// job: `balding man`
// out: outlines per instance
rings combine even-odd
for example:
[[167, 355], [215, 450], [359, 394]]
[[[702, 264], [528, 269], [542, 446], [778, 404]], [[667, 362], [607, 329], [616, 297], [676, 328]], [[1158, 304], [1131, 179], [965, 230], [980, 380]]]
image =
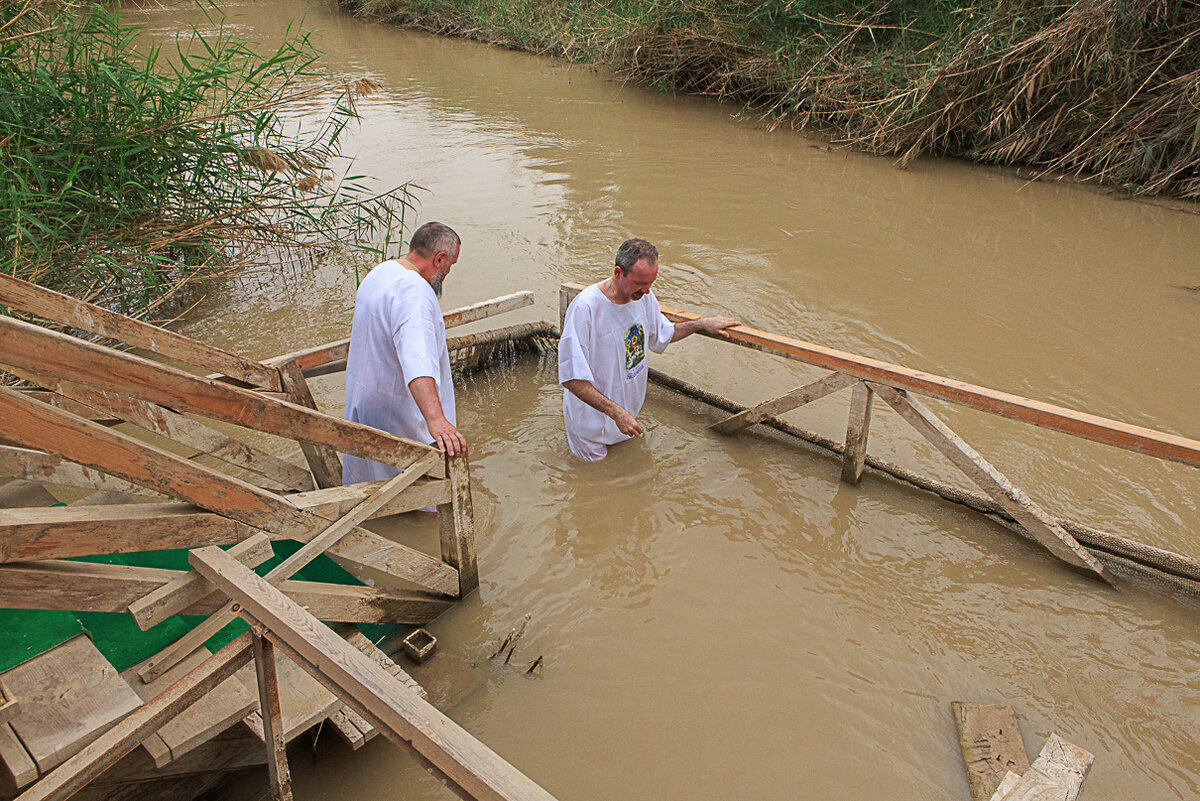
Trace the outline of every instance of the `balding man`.
[[[432, 444], [452, 456], [466, 450], [465, 440], [456, 428], [455, 402], [442, 312], [438, 301], [443, 282], [460, 255], [461, 239], [450, 227], [438, 222], [428, 222], [413, 232], [408, 255], [385, 261], [371, 270], [357, 289], [347, 365], [345, 418], [420, 442]], [[400, 472], [398, 468], [350, 455], [343, 455], [343, 484], [392, 478]]]
[[559, 347], [559, 383], [565, 388], [563, 407], [568, 444], [572, 453], [590, 462], [605, 458], [609, 446], [644, 433], [636, 418], [644, 401], [647, 381], [646, 348], [661, 354], [669, 344], [699, 331], [722, 333], [739, 322], [725, 317], [707, 317], [675, 324], [666, 319], [650, 289], [658, 273], [658, 251], [645, 239], [630, 239], [622, 244], [616, 254], [612, 276], [583, 290], [568, 306]]

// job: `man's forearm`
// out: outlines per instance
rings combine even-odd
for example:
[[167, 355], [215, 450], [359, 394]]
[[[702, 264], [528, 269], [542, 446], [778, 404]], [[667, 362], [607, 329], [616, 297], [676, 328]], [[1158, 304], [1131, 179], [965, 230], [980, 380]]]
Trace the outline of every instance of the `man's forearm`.
[[628, 412], [623, 408], [601, 393], [592, 383], [583, 379], [574, 379], [563, 382], [563, 386], [583, 402], [614, 420], [620, 412]]
[[700, 330], [699, 320], [688, 321], [676, 322], [674, 325], [674, 332], [670, 342], [674, 343]]
[[408, 384], [411, 394], [427, 424], [435, 423], [445, 419], [444, 411], [437, 393], [436, 382], [432, 377], [423, 376], [414, 379]]

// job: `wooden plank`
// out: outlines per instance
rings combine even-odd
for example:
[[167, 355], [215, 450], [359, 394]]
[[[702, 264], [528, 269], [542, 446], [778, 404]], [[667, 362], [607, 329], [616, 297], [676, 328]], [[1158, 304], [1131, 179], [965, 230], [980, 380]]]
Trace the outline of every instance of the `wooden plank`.
[[865, 466], [873, 393], [866, 383], [860, 381], [853, 386], [841, 475], [841, 480], [851, 485], [857, 485], [860, 481]]
[[[727, 330], [728, 338], [700, 331], [702, 335], [831, 370], [847, 373], [855, 377], [963, 405], [982, 411], [1116, 447], [1194, 466], [1200, 466], [1200, 441], [1150, 429], [968, 383], [774, 334], [743, 326]], [[702, 316], [662, 306], [662, 313], [673, 322], [695, 320]], [[575, 295], [585, 287], [580, 284], [564, 284]]]
[[[54, 376], [56, 380], [83, 384], [95, 390], [136, 397], [184, 413], [194, 414], [296, 440], [317, 444], [402, 468], [431, 450], [429, 446], [242, 388], [195, 375], [129, 354], [77, 339], [10, 318], [0, 317], [0, 338], [6, 345], [0, 352], [0, 365], [35, 371], [40, 375]], [[7, 428], [0, 428], [0, 432], [8, 436]], [[57, 390], [56, 384], [44, 388]]]
[[23, 479], [17, 479], [0, 485], [0, 508], [19, 508], [23, 509], [32, 508], [50, 507], [59, 502], [41, 483]]
[[104, 425], [115, 425], [122, 422], [119, 418], [74, 400], [58, 393], [39, 388], [32, 388], [20, 387], [17, 389], [27, 396], [85, 418]]
[[834, 393], [857, 382], [855, 378], [843, 373], [833, 373], [806, 385], [793, 390], [784, 395], [765, 402], [724, 419], [710, 426], [712, 430], [724, 434], [731, 434], [766, 419], [792, 410]]
[[14, 788], [19, 790], [27, 786], [37, 779], [38, 775], [37, 767], [32, 758], [13, 730], [9, 723], [1, 723], [0, 728], [0, 760], [11, 777]]
[[[256, 699], [234, 676], [230, 676], [174, 718], [163, 725], [152, 738], [142, 743], [158, 768], [165, 766], [234, 725], [258, 707]], [[158, 679], [146, 684], [136, 676], [137, 665], [124, 670], [120, 675], [144, 703], [149, 701], [196, 668], [212, 655], [206, 648], [199, 648]], [[152, 740], [161, 744], [161, 750], [150, 747]]]
[[[344, 538], [372, 513], [430, 469], [443, 458], [440, 453], [434, 452], [391, 479], [373, 495], [308, 541], [294, 553], [268, 572], [264, 578], [273, 585], [288, 578]], [[219, 611], [190, 631], [159, 655], [149, 660], [139, 674], [148, 681], [212, 637], [237, 617], [237, 605], [231, 601]]]
[[41, 773], [45, 773], [71, 756], [96, 738], [113, 723], [140, 706], [141, 702], [86, 635], [78, 635], [0, 675], [0, 679], [9, 693], [20, 699], [20, 714], [9, 723], [36, 763]]
[[15, 717], [19, 709], [19, 704], [17, 700], [7, 693], [3, 685], [4, 684], [0, 684], [0, 723], [6, 722]]
[[287, 763], [286, 743], [283, 736], [279, 689], [276, 671], [275, 650], [270, 641], [265, 639], [261, 630], [255, 627], [252, 631], [259, 698], [259, 705], [264, 726], [264, 738], [268, 755], [267, 764], [272, 798], [276, 801], [291, 801], [292, 795], [290, 771]]
[[1015, 784], [1009, 788], [1009, 782], [1004, 782], [1004, 795], [1000, 788], [991, 801], [1077, 801], [1084, 780], [1094, 760], [1093, 754], [1060, 738], [1057, 734], [1052, 734], [1034, 762]]
[[[192, 571], [161, 587], [132, 603], [128, 609], [140, 629], [144, 631], [168, 618], [201, 601], [212, 592], [212, 587], [200, 576]], [[275, 556], [269, 539], [260, 533], [232, 546], [227, 552], [241, 563], [249, 567], [256, 567]]]
[[20, 796], [18, 801], [57, 801], [66, 799], [97, 777], [154, 732], [232, 674], [251, 658], [251, 644], [247, 632], [158, 696], [135, 710]]
[[[0, 563], [146, 550], [161, 550], [237, 543], [254, 534], [258, 529], [184, 502], [165, 502], [122, 505], [96, 505], [85, 511], [73, 508], [0, 509]], [[340, 517], [383, 485], [384, 480], [291, 495], [283, 499], [296, 507], [330, 520]], [[375, 518], [449, 502], [450, 481], [422, 479], [376, 512]], [[286, 535], [267, 532], [273, 540], [288, 539]]]
[[[0, 566], [0, 608], [14, 608], [123, 613], [129, 605], [146, 594], [192, 572], [152, 568], [52, 560]], [[453, 606], [446, 597], [423, 592], [304, 581], [285, 581], [279, 587], [321, 620], [364, 623], [396, 623], [410, 625], [425, 625]], [[211, 615], [223, 606], [225, 598], [210, 596], [181, 611], [184, 615]]]
[[479, 581], [475, 539], [475, 532], [468, 458], [466, 451], [452, 457], [446, 457], [446, 472], [451, 483], [453, 496], [450, 502], [438, 506], [439, 534], [442, 561], [458, 570], [458, 597], [462, 598], [478, 587]]
[[[21, 397], [19, 393], [0, 387], [0, 419], [14, 428], [14, 437], [24, 444], [37, 444], [57, 454], [198, 505], [244, 523], [304, 543], [328, 527], [330, 520], [298, 509], [278, 495], [69, 414]], [[452, 596], [458, 590], [457, 572], [434, 558], [356, 527], [330, 550], [335, 555]]]
[[[288, 656], [277, 649], [274, 658], [280, 701], [280, 731], [285, 742], [291, 742], [334, 712], [343, 702], [318, 681], [299, 666]], [[257, 692], [257, 677], [256, 668], [248, 667], [237, 675], [244, 685], [253, 692]], [[259, 738], [266, 744], [265, 720], [260, 714], [247, 723]]]
[[1012, 705], [973, 703], [955, 701], [950, 705], [955, 722], [972, 801], [989, 801], [1008, 772], [1014, 772], [1019, 776], [1027, 771], [1030, 765]]
[[157, 767], [144, 749], [135, 749], [91, 783], [89, 788], [129, 787], [148, 780], [158, 781], [166, 777], [203, 775], [213, 771], [222, 772], [234, 771], [246, 767], [265, 764], [265, 755], [262, 741], [245, 726], [236, 725], [225, 732], [194, 748], [165, 766]]
[[[448, 311], [443, 314], [444, 326], [448, 329], [532, 304], [533, 302], [532, 292], [523, 291]], [[263, 364], [278, 367], [285, 363], [292, 362], [305, 371], [337, 362], [345, 363], [349, 353], [349, 339], [346, 338], [267, 359]]]
[[367, 738], [364, 732], [357, 728], [349, 718], [348, 714], [351, 710], [347, 707], [341, 707], [328, 717], [327, 721], [350, 746], [353, 750], [357, 750], [366, 744]]
[[[336, 451], [329, 447], [300, 440], [300, 445], [317, 487], [326, 488], [342, 485], [342, 471], [340, 459]], [[317, 410], [317, 406], [300, 367], [293, 362], [285, 362], [279, 368], [281, 377], [288, 400], [302, 407]]]
[[271, 639], [302, 662], [313, 674], [337, 689], [339, 695], [397, 745], [407, 749], [450, 786], [469, 797], [486, 801], [498, 800], [549, 801], [552, 796], [403, 685], [381, 667], [339, 637], [280, 592], [214, 547], [191, 551], [190, 558], [194, 567], [241, 605], [244, 615], [267, 628]]
[[957, 435], [921, 403], [904, 392], [888, 386], [871, 384], [871, 388], [957, 467], [999, 504], [1037, 541], [1058, 558], [1111, 584], [1111, 580], [1101, 564], [1059, 525], [1057, 521]]
[[100, 491], [112, 490], [144, 497], [161, 497], [159, 493], [109, 475], [102, 471], [76, 464], [59, 456], [44, 453], [38, 450], [0, 445], [0, 476], [33, 481], [54, 485], [88, 488]]
[[166, 356], [258, 386], [277, 391], [280, 387], [278, 372], [257, 362], [166, 329], [127, 317], [97, 306], [0, 273], [0, 303], [45, 319]]

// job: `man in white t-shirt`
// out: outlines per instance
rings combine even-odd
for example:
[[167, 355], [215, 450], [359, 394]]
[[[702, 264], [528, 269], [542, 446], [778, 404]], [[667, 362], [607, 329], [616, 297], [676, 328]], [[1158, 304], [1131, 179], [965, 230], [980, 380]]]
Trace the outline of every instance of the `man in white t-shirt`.
[[605, 458], [608, 446], [644, 433], [636, 418], [644, 401], [647, 381], [646, 348], [660, 354], [672, 343], [699, 331], [728, 335], [724, 330], [740, 323], [727, 317], [707, 317], [675, 324], [666, 319], [650, 289], [658, 273], [658, 251], [652, 244], [643, 239], [629, 239], [618, 248], [613, 274], [602, 282], [587, 287], [569, 304], [559, 345], [559, 382], [564, 388], [563, 412], [570, 452], [590, 462]]
[[[383, 262], [371, 270], [357, 289], [346, 373], [346, 397], [345, 418], [423, 443], [431, 443], [451, 456], [466, 450], [465, 440], [455, 427], [456, 412], [444, 323], [438, 299], [443, 282], [458, 259], [462, 242], [456, 233], [443, 223], [431, 222], [421, 226], [412, 236], [408, 255]], [[343, 456], [343, 484], [392, 478], [400, 473], [399, 468], [347, 454]]]

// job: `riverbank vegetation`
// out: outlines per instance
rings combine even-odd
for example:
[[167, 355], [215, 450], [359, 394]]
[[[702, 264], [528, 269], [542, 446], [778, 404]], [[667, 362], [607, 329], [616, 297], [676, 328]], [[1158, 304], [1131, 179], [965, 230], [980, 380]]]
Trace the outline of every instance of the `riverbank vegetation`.
[[[291, 257], [359, 241], [377, 229], [392, 230], [408, 199], [404, 188], [373, 195], [357, 177], [337, 178], [327, 169], [336, 155], [339, 136], [354, 116], [353, 99], [374, 87], [367, 81], [348, 86], [331, 80], [315, 67], [317, 55], [305, 36], [295, 35], [267, 54], [224, 28], [219, 11], [209, 7], [211, 26], [187, 34], [168, 50], [145, 43], [138, 30], [122, 24], [116, 6], [66, 4], [44, 0], [0, 1], [0, 271], [78, 296], [96, 299], [130, 313], [142, 313], [196, 281], [250, 265], [277, 264]], [[329, 111], [306, 116], [303, 129], [286, 115], [298, 104]]]
[[818, 126], [837, 143], [896, 157], [904, 165], [920, 154], [940, 154], [1069, 174], [1139, 194], [1200, 198], [1200, 4], [1195, 0], [998, 0], [976, 3], [958, 0], [621, 0], [596, 5], [557, 0], [340, 0], [343, 6], [365, 16], [442, 33], [462, 35], [518, 49], [606, 64], [621, 75], [657, 86], [722, 97], [751, 105], [770, 121]]

